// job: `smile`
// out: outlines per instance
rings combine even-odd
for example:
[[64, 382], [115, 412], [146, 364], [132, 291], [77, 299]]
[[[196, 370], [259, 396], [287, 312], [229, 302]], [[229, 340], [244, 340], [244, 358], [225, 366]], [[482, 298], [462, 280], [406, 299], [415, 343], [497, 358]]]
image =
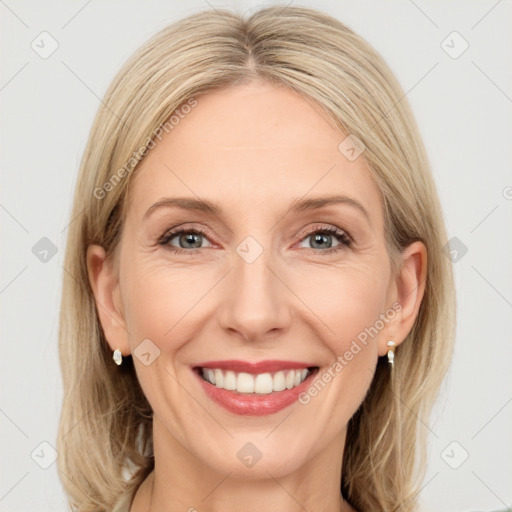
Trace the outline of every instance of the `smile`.
[[202, 363], [191, 368], [206, 396], [213, 402], [232, 413], [240, 415], [248, 415], [259, 416], [273, 414], [297, 402], [300, 394], [307, 389], [314, 377], [319, 371], [319, 367], [303, 363], [290, 361], [264, 361], [253, 363], [235, 360], [229, 361], [215, 361]]
[[219, 388], [240, 393], [261, 394], [268, 394], [294, 388], [302, 383], [307, 377], [311, 370], [305, 368], [293, 370], [279, 371], [272, 373], [262, 373], [254, 375], [246, 372], [223, 371], [222, 369], [201, 368], [201, 373], [204, 380]]

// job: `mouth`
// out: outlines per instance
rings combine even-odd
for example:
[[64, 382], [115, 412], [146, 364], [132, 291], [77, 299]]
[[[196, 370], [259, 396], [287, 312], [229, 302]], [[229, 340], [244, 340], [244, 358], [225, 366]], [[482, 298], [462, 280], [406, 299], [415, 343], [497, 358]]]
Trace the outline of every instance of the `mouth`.
[[300, 369], [281, 370], [276, 372], [269, 372], [254, 374], [243, 372], [235, 372], [231, 370], [225, 370], [218, 368], [212, 368], [196, 367], [195, 370], [203, 380], [218, 388], [243, 394], [252, 394], [265, 395], [294, 388], [300, 385], [317, 367], [312, 367]]
[[272, 414], [279, 411], [295, 402], [300, 394], [309, 386], [311, 381], [318, 371], [319, 367], [291, 361], [265, 361], [258, 363], [248, 363], [241, 361], [219, 361], [200, 364], [192, 368], [206, 394], [215, 402], [231, 412], [244, 415], [257, 415]]

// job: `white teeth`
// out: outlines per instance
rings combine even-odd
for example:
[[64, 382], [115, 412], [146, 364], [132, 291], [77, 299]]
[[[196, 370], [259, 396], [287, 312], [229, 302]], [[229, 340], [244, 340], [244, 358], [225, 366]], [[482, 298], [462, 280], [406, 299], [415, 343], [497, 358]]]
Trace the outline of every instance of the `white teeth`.
[[236, 390], [237, 388], [237, 379], [235, 373], [232, 371], [227, 371], [225, 375], [223, 386], [224, 389], [229, 390]]
[[254, 391], [255, 393], [266, 394], [273, 392], [273, 381], [272, 377], [269, 372], [264, 374], [260, 374], [255, 377]]
[[202, 368], [202, 374], [204, 379], [219, 388], [234, 391], [241, 393], [248, 393], [267, 394], [293, 388], [297, 386], [306, 379], [309, 374], [309, 370], [305, 369], [278, 371], [274, 374], [268, 373], [264, 373], [255, 375], [244, 372], [236, 373], [232, 371], [225, 371], [218, 369]]
[[224, 383], [224, 379], [222, 371], [219, 369], [215, 369], [214, 375], [215, 381], [215, 385], [220, 388], [222, 388]]
[[287, 373], [285, 381], [287, 390], [288, 389], [292, 389], [294, 386], [294, 380], [295, 372], [292, 370]]
[[283, 371], [279, 371], [274, 375], [273, 382], [273, 390], [276, 391], [281, 391], [285, 389], [286, 389], [285, 378], [284, 372]]
[[255, 381], [254, 377], [251, 374], [240, 372], [237, 377], [237, 391], [243, 393], [254, 393]]

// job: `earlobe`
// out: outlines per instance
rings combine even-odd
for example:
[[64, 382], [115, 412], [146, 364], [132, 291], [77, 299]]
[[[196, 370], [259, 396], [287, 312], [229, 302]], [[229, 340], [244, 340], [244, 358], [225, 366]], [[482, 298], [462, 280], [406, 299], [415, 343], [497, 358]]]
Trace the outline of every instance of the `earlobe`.
[[122, 304], [119, 287], [119, 280], [112, 260], [106, 257], [105, 249], [99, 245], [90, 245], [87, 250], [87, 267], [90, 284], [93, 292], [98, 316], [107, 341], [112, 351], [119, 348], [123, 355], [128, 355], [130, 351]]
[[403, 251], [401, 267], [396, 278], [395, 284], [396, 294], [396, 301], [400, 306], [399, 310], [390, 324], [388, 330], [383, 334], [379, 340], [379, 356], [387, 355], [388, 350], [387, 341], [391, 340], [394, 341], [396, 346], [403, 342], [411, 330], [417, 317], [421, 303], [423, 298], [426, 285], [427, 271], [427, 251], [425, 245], [420, 241], [416, 241], [410, 245]]

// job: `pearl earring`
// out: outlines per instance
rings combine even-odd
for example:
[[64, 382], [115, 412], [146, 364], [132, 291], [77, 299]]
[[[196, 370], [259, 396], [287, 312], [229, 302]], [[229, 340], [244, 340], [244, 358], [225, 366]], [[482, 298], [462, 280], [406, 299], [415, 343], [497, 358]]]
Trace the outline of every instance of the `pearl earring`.
[[391, 341], [387, 341], [387, 345], [389, 348], [387, 354], [389, 364], [393, 367], [394, 363], [394, 357], [395, 347], [396, 345], [394, 341], [390, 340]]
[[113, 359], [117, 365], [121, 365], [122, 363], [122, 354], [119, 348], [117, 348], [113, 353]]

